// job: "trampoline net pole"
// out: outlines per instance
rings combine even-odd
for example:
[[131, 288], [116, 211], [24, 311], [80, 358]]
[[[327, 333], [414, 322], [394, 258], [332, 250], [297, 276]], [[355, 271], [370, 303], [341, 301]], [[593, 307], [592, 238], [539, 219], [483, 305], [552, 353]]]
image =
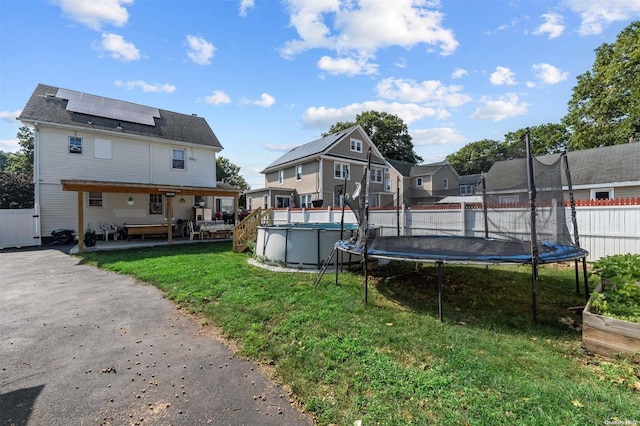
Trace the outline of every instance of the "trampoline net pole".
[[538, 265], [538, 251], [536, 229], [536, 192], [533, 163], [533, 156], [531, 148], [530, 131], [528, 127], [525, 134], [527, 161], [527, 179], [530, 205], [531, 215], [531, 229], [530, 233], [531, 239], [531, 257], [532, 279], [532, 300], [533, 322], [537, 323], [537, 277], [538, 273], [537, 269]]

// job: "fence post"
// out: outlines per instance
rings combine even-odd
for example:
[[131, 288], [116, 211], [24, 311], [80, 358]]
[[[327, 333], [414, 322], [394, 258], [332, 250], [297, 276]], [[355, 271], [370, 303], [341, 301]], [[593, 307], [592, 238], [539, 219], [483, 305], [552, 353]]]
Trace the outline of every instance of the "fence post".
[[461, 226], [461, 236], [467, 237], [466, 216], [466, 204], [463, 200], [460, 204], [460, 208]]

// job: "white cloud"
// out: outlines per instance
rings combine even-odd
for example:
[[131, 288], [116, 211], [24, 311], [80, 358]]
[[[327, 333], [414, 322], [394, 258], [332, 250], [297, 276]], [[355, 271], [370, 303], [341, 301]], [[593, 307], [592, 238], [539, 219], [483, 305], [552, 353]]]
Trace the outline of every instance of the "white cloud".
[[471, 97], [461, 92], [463, 86], [446, 86], [439, 81], [435, 80], [428, 80], [418, 83], [413, 80], [407, 79], [400, 79], [388, 78], [379, 82], [376, 89], [380, 97], [388, 99], [406, 102], [425, 103], [433, 106], [446, 107], [458, 107], [471, 101]]
[[217, 105], [230, 103], [231, 99], [224, 91], [220, 90], [215, 90], [212, 94], [212, 95], [205, 97], [205, 101], [210, 104]]
[[141, 58], [140, 52], [133, 43], [125, 41], [122, 36], [110, 33], [103, 33], [101, 42], [99, 48], [110, 52], [110, 56], [114, 59], [126, 62], [138, 60]]
[[368, 63], [367, 58], [341, 58], [335, 59], [328, 56], [324, 56], [318, 61], [317, 67], [334, 75], [341, 74], [345, 74], [351, 76], [365, 74], [377, 74], [378, 68], [377, 64]]
[[280, 50], [282, 56], [288, 58], [310, 49], [321, 48], [334, 51], [342, 58], [352, 57], [356, 61], [372, 57], [378, 49], [390, 46], [398, 46], [409, 48], [421, 44], [439, 47], [441, 55], [451, 55], [459, 45], [452, 30], [442, 27], [443, 14], [432, 8], [438, 3], [421, 0], [399, 0], [389, 1], [367, 0], [286, 0], [290, 17], [290, 23], [297, 31], [299, 38], [287, 41]]
[[541, 17], [545, 22], [538, 27], [532, 34], [539, 35], [543, 35], [548, 34], [548, 39], [552, 39], [561, 36], [565, 29], [562, 15], [555, 13], [549, 13], [541, 15]]
[[442, 127], [443, 128], [422, 129], [410, 130], [409, 132], [412, 137], [412, 141], [415, 146], [436, 145], [442, 145], [467, 142], [467, 139], [452, 128]]
[[17, 152], [21, 150], [21, 147], [18, 142], [18, 141], [17, 137], [16, 139], [0, 139], [0, 151], [9, 152]]
[[521, 101], [515, 93], [509, 93], [494, 100], [488, 97], [483, 97], [480, 101], [484, 104], [477, 108], [470, 118], [473, 120], [485, 120], [500, 121], [506, 118], [526, 114], [528, 110], [528, 104]]
[[15, 119], [20, 115], [21, 111], [22, 110], [17, 110], [13, 111], [0, 111], [0, 120], [5, 121], [12, 124], [16, 124], [16, 126], [19, 122]]
[[216, 49], [213, 44], [204, 39], [205, 38], [189, 35], [187, 35], [187, 42], [190, 50], [187, 53], [188, 57], [194, 62], [198, 64], [205, 65], [210, 64], [214, 53]]
[[246, 17], [247, 11], [255, 6], [254, 0], [241, 0], [240, 3], [240, 8], [239, 12], [240, 16], [245, 17]]
[[564, 72], [552, 65], [545, 63], [541, 63], [539, 64], [535, 64], [531, 67], [536, 73], [537, 78], [541, 80], [545, 84], [556, 84], [562, 81], [566, 80], [569, 74], [568, 72]]
[[287, 152], [300, 145], [297, 144], [267, 144], [263, 147], [269, 151], [282, 152]]
[[444, 119], [449, 118], [450, 114], [445, 110], [420, 105], [413, 103], [406, 103], [378, 101], [366, 101], [368, 102], [354, 103], [340, 108], [314, 107], [310, 107], [304, 112], [302, 120], [305, 126], [310, 128], [327, 129], [338, 121], [351, 121], [355, 120], [356, 115], [365, 111], [373, 110], [398, 115], [408, 125], [413, 122], [417, 121], [426, 117], [433, 117], [437, 119]]
[[408, 64], [407, 61], [407, 59], [403, 57], [399, 57], [395, 62], [394, 65], [399, 68], [406, 68]]
[[104, 24], [111, 24], [119, 27], [126, 24], [129, 16], [127, 9], [123, 6], [133, 4], [133, 0], [93, 0], [89, 1], [77, 0], [55, 0], [55, 4], [59, 5], [63, 13], [71, 19], [81, 23], [95, 30], [100, 30]]
[[492, 85], [516, 85], [515, 77], [514, 73], [508, 68], [500, 66], [497, 66], [495, 71], [490, 75], [490, 81]]
[[467, 70], [460, 68], [456, 68], [452, 74], [451, 77], [453, 79], [459, 79], [468, 74]]
[[612, 0], [608, 1], [596, 0], [565, 0], [571, 10], [579, 14], [581, 18], [581, 25], [578, 31], [581, 35], [591, 35], [600, 34], [610, 23], [618, 21], [629, 21], [640, 16], [640, 1], [636, 0]]
[[245, 100], [242, 103], [247, 104], [259, 106], [266, 108], [271, 106], [275, 104], [276, 102], [275, 98], [272, 96], [266, 93], [262, 93], [260, 99], [255, 101]]
[[141, 80], [123, 82], [123, 81], [118, 80], [113, 83], [118, 87], [123, 87], [128, 90], [132, 90], [136, 88], [140, 88], [143, 92], [150, 93], [156, 93], [160, 92], [165, 93], [173, 93], [176, 89], [176, 87], [172, 85], [155, 83], [151, 84]]

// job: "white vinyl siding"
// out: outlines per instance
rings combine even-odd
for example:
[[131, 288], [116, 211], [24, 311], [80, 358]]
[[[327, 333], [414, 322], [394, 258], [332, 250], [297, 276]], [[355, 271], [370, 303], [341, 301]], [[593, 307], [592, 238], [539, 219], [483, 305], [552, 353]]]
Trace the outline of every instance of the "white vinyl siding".
[[112, 144], [111, 140], [95, 138], [94, 141], [94, 157], [104, 159], [112, 159]]

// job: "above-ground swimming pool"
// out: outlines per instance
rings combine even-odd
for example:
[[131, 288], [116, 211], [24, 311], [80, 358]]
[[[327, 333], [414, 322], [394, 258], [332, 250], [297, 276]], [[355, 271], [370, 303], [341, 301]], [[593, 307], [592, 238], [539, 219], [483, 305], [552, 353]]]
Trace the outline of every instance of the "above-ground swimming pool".
[[[301, 269], [320, 269], [331, 252], [336, 242], [340, 240], [340, 223], [305, 223], [303, 224], [292, 224], [268, 226], [260, 226], [257, 231], [256, 250], [256, 256], [266, 263], [275, 265]], [[343, 239], [349, 239], [358, 228], [357, 224], [344, 224]], [[340, 263], [359, 263], [362, 257], [355, 255], [347, 255], [350, 259], [344, 258]], [[329, 266], [334, 268], [338, 256], [334, 256]]]

